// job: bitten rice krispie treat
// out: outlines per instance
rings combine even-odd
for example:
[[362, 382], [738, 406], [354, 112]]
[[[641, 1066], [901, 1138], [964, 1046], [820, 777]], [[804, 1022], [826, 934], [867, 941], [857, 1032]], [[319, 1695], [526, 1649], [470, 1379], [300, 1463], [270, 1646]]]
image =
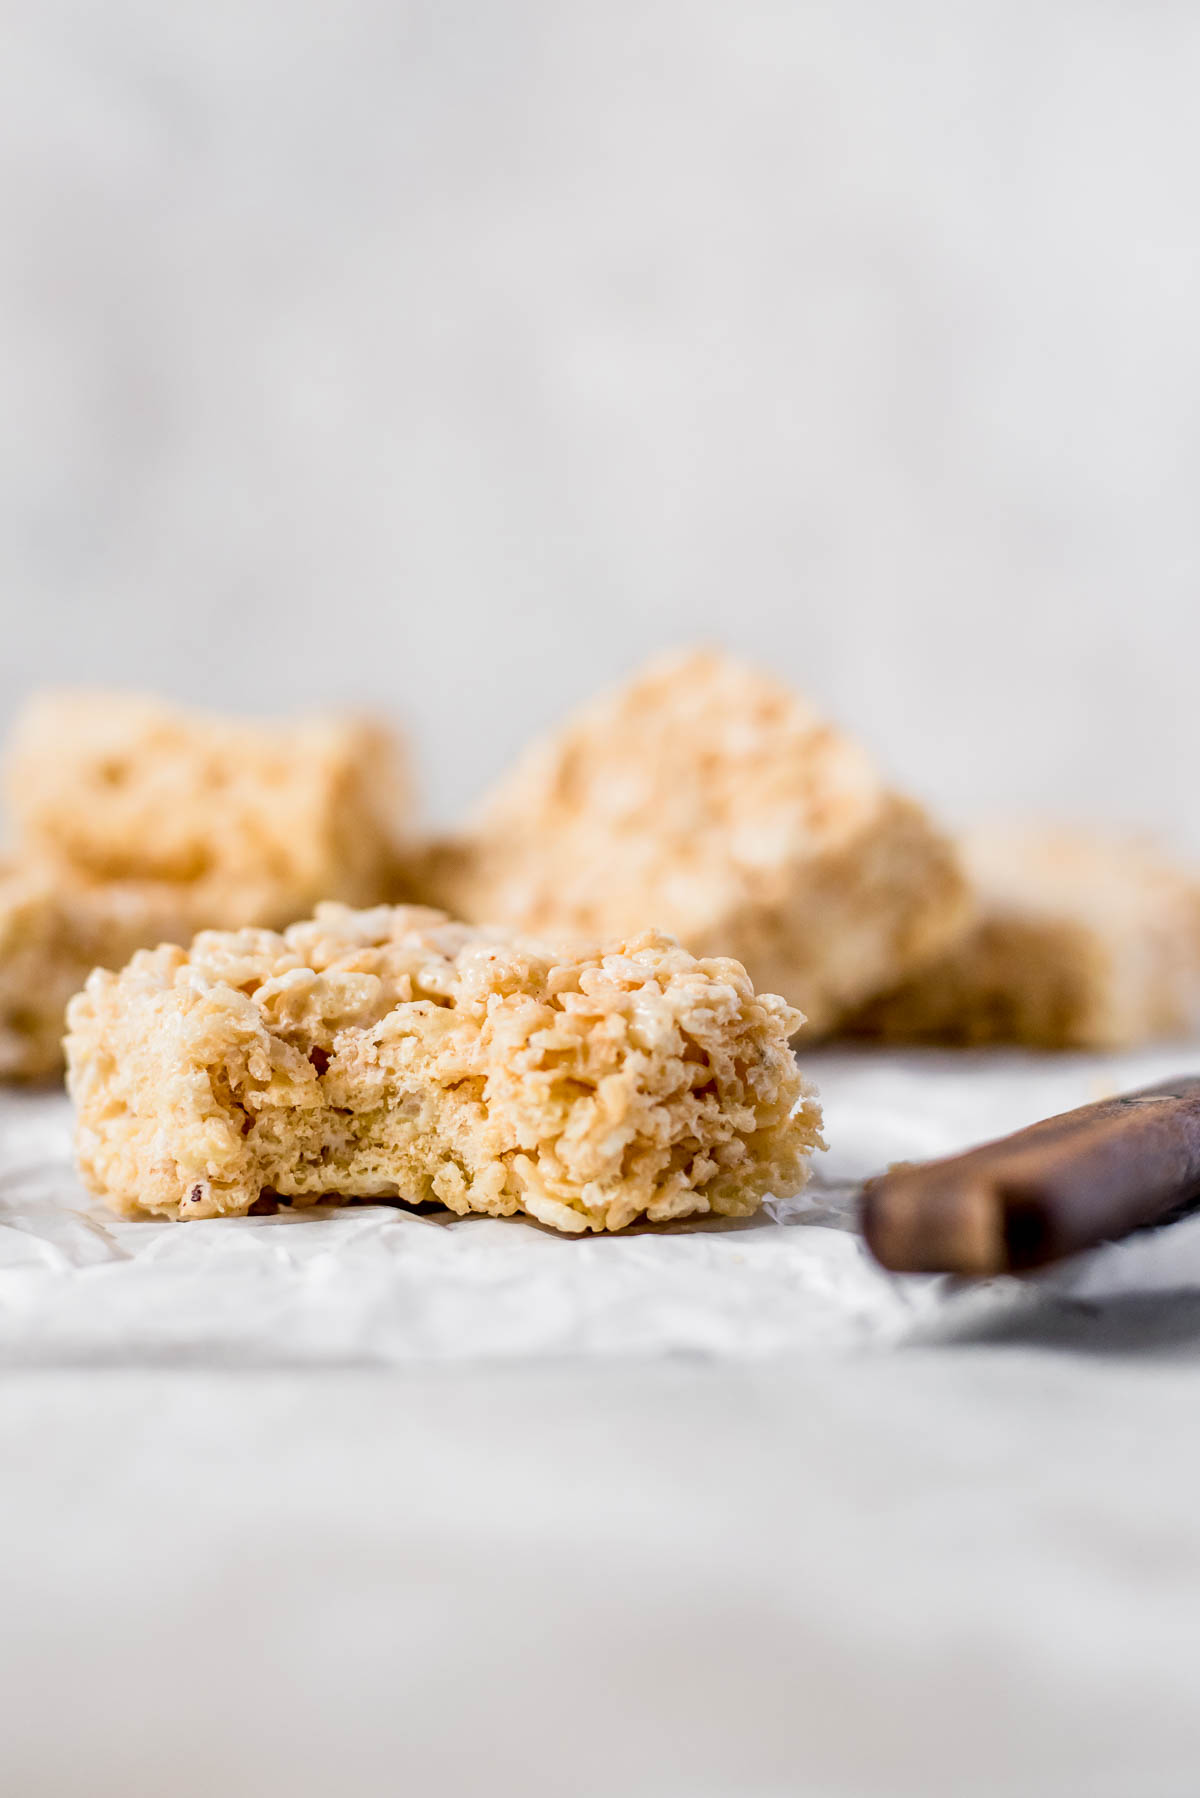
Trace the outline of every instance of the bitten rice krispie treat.
[[757, 987], [781, 993], [805, 1012], [812, 1030], [827, 1031], [844, 1013], [937, 955], [965, 928], [968, 901], [955, 850], [915, 803], [888, 791], [863, 748], [818, 718], [803, 701], [775, 681], [717, 653], [695, 653], [653, 665], [620, 691], [600, 698], [524, 757], [490, 797], [475, 828], [457, 842], [434, 845], [414, 868], [412, 894], [476, 922], [500, 923], [541, 934], [615, 937], [652, 924], [669, 930], [698, 955], [732, 955], [745, 964]]
[[78, 1107], [77, 1154], [84, 1181], [122, 1212], [197, 1218], [246, 1213], [265, 1192], [305, 1203], [330, 1195], [440, 1202], [458, 1213], [527, 1214], [562, 1231], [596, 1231], [702, 1213], [746, 1215], [768, 1194], [794, 1194], [805, 1181], [809, 1151], [820, 1145], [818, 1105], [796, 1069], [788, 1038], [802, 1020], [778, 996], [756, 995], [742, 966], [731, 960], [698, 960], [666, 937], [650, 933], [606, 949], [567, 952], [501, 933], [470, 929], [424, 908], [349, 909], [325, 904], [314, 919], [284, 931], [202, 932], [190, 948], [138, 953], [120, 974], [95, 972], [69, 1008], [69, 1084]]
[[387, 895], [403, 798], [398, 746], [386, 730], [355, 719], [245, 723], [172, 708], [151, 699], [96, 691], [45, 695], [31, 704], [16, 728], [8, 762], [7, 790], [24, 854], [94, 880], [159, 880], [190, 888], [189, 906], [202, 923], [228, 928], [251, 923], [281, 925], [306, 914], [323, 898], [373, 904]]
[[852, 1033], [893, 1042], [1007, 1043], [1046, 1048], [1117, 1048], [1200, 1029], [1200, 885], [1140, 845], [1100, 840], [1059, 832], [993, 832], [967, 841], [966, 862], [979, 890], [980, 918], [970, 934], [943, 959], [847, 1024]]
[[162, 883], [64, 881], [33, 869], [0, 863], [0, 1079], [43, 1079], [61, 1071], [65, 1006], [95, 966], [121, 967], [138, 948], [161, 942], [187, 940], [196, 926], [176, 890]]

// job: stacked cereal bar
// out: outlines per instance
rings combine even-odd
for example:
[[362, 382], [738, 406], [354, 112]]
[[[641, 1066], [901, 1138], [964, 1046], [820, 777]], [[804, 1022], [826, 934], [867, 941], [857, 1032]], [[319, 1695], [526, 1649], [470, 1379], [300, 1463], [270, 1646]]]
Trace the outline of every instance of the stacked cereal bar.
[[0, 1077], [41, 1077], [59, 1070], [64, 1004], [94, 966], [119, 967], [138, 947], [189, 939], [200, 927], [287, 923], [329, 896], [364, 904], [387, 896], [404, 800], [397, 744], [373, 724], [334, 720], [252, 725], [169, 709], [155, 701], [98, 693], [50, 695], [34, 702], [18, 725], [7, 766], [7, 791], [18, 834], [18, 851], [0, 879]]
[[421, 907], [357, 911], [327, 904], [280, 935], [264, 930], [201, 934], [190, 948], [140, 952], [120, 974], [96, 971], [69, 1008], [69, 1082], [78, 1107], [78, 1157], [86, 1183], [120, 1210], [188, 1219], [247, 1213], [265, 1193], [308, 1204], [328, 1195], [435, 1200], [458, 1212], [524, 1213], [559, 1230], [582, 1233], [706, 1213], [738, 1216], [803, 1186], [810, 1151], [819, 1144], [819, 1112], [788, 1047], [800, 1019], [779, 997], [758, 995], [736, 961], [697, 958], [654, 932], [600, 949], [558, 950], [502, 932], [471, 929]]
[[0, 865], [0, 1079], [42, 1079], [61, 1071], [64, 1012], [68, 1000], [95, 966], [120, 967], [138, 947], [161, 941], [186, 940], [195, 924], [176, 893], [159, 883], [124, 881], [104, 884], [51, 876], [34, 866]]
[[242, 923], [284, 924], [306, 914], [322, 899], [377, 903], [390, 877], [396, 828], [404, 803], [397, 745], [384, 729], [358, 720], [324, 719], [248, 723], [170, 708], [152, 699], [87, 692], [45, 696], [31, 705], [17, 726], [8, 761], [8, 797], [22, 846], [29, 853], [95, 880], [138, 879], [167, 881], [188, 893], [204, 923], [232, 927]]
[[773, 680], [717, 653], [696, 653], [651, 666], [622, 690], [599, 699], [525, 756], [491, 796], [475, 828], [456, 841], [434, 845], [413, 873], [412, 894], [475, 922], [505, 924], [528, 931], [605, 938], [652, 926], [668, 929], [699, 956], [729, 954], [744, 963], [758, 988], [781, 993], [806, 1014], [811, 1030], [826, 1031], [867, 998], [933, 959], [965, 929], [969, 901], [955, 850], [917, 804], [888, 790], [863, 748], [817, 717], [802, 700]]
[[1188, 1033], [1200, 1026], [1200, 884], [1138, 844], [1110, 842], [1062, 832], [980, 834], [965, 844], [967, 863], [979, 893], [980, 915], [972, 931], [938, 963], [868, 1007], [847, 1025], [854, 1034], [892, 1042], [1010, 1043], [1043, 1048], [1115, 1048]]

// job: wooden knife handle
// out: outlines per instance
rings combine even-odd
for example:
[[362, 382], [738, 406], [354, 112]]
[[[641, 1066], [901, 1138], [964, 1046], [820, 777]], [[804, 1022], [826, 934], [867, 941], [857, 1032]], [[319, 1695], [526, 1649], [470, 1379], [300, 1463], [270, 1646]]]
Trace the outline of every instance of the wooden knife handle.
[[1200, 1198], [1200, 1076], [1188, 1076], [1058, 1115], [969, 1152], [923, 1165], [897, 1167], [866, 1184], [861, 1220], [868, 1247], [879, 1262], [893, 1271], [941, 1272], [980, 1277], [1029, 1270], [1164, 1220]]

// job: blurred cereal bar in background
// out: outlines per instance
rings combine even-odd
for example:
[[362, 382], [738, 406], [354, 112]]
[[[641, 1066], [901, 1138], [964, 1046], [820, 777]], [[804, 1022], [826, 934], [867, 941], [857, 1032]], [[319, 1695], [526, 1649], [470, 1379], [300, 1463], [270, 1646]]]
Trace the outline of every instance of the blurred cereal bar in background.
[[372, 904], [386, 897], [405, 823], [407, 796], [401, 747], [391, 734], [371, 722], [332, 719], [252, 724], [175, 710], [150, 698], [85, 692], [44, 695], [30, 704], [18, 725], [7, 764], [7, 791], [17, 831], [17, 851], [0, 868], [0, 1079], [50, 1077], [62, 1068], [63, 1010], [93, 967], [118, 968], [139, 948], [188, 941], [200, 928], [287, 924], [327, 897]]
[[1106, 840], [1063, 831], [1010, 829], [976, 834], [963, 846], [968, 867], [977, 887], [981, 915], [969, 935], [938, 962], [848, 1023], [850, 1033], [890, 1042], [1005, 1043], [1045, 1048], [1115, 1048], [1188, 1034], [1200, 1027], [1200, 882], [1138, 842]]
[[8, 794], [22, 852], [97, 880], [150, 879], [185, 887], [203, 925], [286, 924], [328, 898], [366, 904], [384, 898], [408, 801], [401, 753], [394, 735], [370, 721], [330, 718], [247, 722], [176, 709], [150, 698], [95, 692], [45, 694], [30, 705], [16, 727], [8, 765]]
[[95, 966], [120, 967], [141, 946], [188, 939], [196, 925], [184, 894], [164, 883], [113, 882], [99, 883], [48, 875], [45, 871], [8, 862], [0, 864], [0, 1079], [43, 1079], [61, 1070], [65, 1006]]
[[953, 845], [914, 802], [887, 789], [864, 749], [817, 716], [803, 700], [772, 679], [717, 652], [695, 652], [652, 664], [621, 690], [601, 697], [567, 721], [558, 734], [531, 748], [490, 796], [475, 826], [458, 839], [433, 845], [413, 870], [410, 892], [471, 921], [511, 925], [532, 933], [603, 939], [652, 927], [670, 930], [696, 955], [731, 956], [744, 963], [759, 990], [779, 993], [805, 1013], [811, 1030], [827, 1031], [847, 1012], [943, 952], [968, 924], [968, 893]]

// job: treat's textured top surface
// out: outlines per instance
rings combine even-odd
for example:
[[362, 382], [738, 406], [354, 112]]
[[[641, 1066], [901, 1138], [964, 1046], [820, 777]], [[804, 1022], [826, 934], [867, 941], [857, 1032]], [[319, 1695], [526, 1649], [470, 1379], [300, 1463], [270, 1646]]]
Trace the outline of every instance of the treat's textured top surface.
[[719, 653], [697, 652], [654, 664], [620, 690], [601, 697], [526, 754], [494, 792], [472, 832], [433, 851], [416, 881], [417, 894], [473, 920], [508, 924], [540, 934], [570, 932], [601, 939], [654, 925], [669, 929], [698, 954], [732, 954], [746, 964], [757, 984], [786, 994], [817, 1028], [939, 951], [964, 924], [967, 896], [954, 851], [917, 806], [886, 789], [865, 751], [778, 682]]
[[[696, 652], [653, 665], [624, 688], [603, 696], [581, 711], [558, 735], [528, 751], [488, 802], [479, 822], [479, 834], [514, 863], [513, 879], [545, 883], [545, 908], [572, 914], [581, 931], [624, 914], [625, 927], [644, 926], [646, 898], [656, 897], [682, 935], [708, 923], [713, 913], [739, 904], [753, 883], [775, 879], [789, 862], [825, 853], [853, 839], [877, 811], [885, 794], [862, 748], [819, 718], [799, 697], [751, 668], [712, 652]], [[537, 851], [543, 868], [530, 867], [529, 851]]]
[[172, 708], [151, 699], [99, 691], [47, 693], [30, 704], [15, 730], [8, 766], [8, 794], [23, 844], [30, 851], [95, 879], [169, 880], [211, 894], [210, 923], [287, 920], [325, 897], [378, 900], [404, 800], [398, 747], [388, 733], [367, 721], [334, 719], [248, 724]]
[[787, 1042], [801, 1019], [774, 995], [757, 995], [735, 961], [699, 961], [668, 938], [651, 934], [603, 949], [570, 951], [459, 924], [424, 908], [380, 908], [362, 913], [329, 904], [285, 932], [202, 933], [190, 948], [139, 953], [120, 974], [95, 973], [69, 1007], [69, 1080], [79, 1108], [78, 1153], [83, 1177], [121, 1209], [188, 1217], [245, 1212], [265, 1190], [303, 1202], [331, 1194], [434, 1200], [459, 1212], [526, 1213], [561, 1230], [597, 1230], [706, 1212], [744, 1215], [769, 1195], [798, 1191], [818, 1137], [819, 1117]]

